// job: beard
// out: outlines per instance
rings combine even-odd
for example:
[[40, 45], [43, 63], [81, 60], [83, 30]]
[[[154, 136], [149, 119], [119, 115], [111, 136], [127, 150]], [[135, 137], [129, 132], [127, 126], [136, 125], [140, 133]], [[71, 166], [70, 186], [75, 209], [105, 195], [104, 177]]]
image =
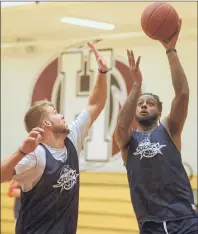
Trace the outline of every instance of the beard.
[[138, 123], [143, 126], [147, 127], [151, 126], [156, 123], [157, 123], [158, 117], [158, 115], [156, 114], [154, 114], [152, 115], [140, 117], [136, 115], [135, 118]]
[[65, 125], [64, 124], [60, 125], [57, 125], [53, 124], [52, 127], [52, 132], [55, 134], [64, 134], [68, 135], [70, 133], [70, 129]]

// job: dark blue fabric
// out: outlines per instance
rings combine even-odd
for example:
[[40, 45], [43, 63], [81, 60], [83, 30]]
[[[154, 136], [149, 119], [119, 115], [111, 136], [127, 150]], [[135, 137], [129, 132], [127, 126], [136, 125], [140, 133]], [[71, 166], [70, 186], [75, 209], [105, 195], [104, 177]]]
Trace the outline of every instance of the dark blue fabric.
[[[166, 223], [167, 230], [168, 234], [198, 234], [198, 218], [196, 217], [193, 218], [183, 219], [182, 220], [170, 221]], [[163, 226], [163, 223], [147, 222], [146, 222], [141, 229], [140, 234], [166, 234], [165, 230]]]
[[182, 163], [181, 155], [175, 146], [165, 128], [160, 124], [149, 136], [140, 132], [133, 132], [130, 141], [128, 149], [128, 156], [126, 165], [130, 190], [133, 207], [139, 224], [141, 224], [145, 221], [157, 221], [155, 222], [181, 219], [196, 216], [196, 211], [192, 208], [192, 204], [194, 204], [194, 199], [190, 183], [187, 175]]
[[67, 151], [67, 160], [65, 163], [56, 161], [44, 145], [46, 153], [46, 166], [43, 174], [40, 180], [32, 190], [28, 192], [22, 192], [21, 203], [21, 208], [17, 222], [16, 229], [16, 234], [76, 234], [78, 215], [79, 193], [79, 166], [77, 153], [75, 148], [70, 140], [66, 137], [65, 144]]
[[17, 219], [19, 215], [19, 213], [21, 206], [21, 199], [20, 198], [16, 198], [15, 200], [14, 207], [14, 215], [15, 219]]

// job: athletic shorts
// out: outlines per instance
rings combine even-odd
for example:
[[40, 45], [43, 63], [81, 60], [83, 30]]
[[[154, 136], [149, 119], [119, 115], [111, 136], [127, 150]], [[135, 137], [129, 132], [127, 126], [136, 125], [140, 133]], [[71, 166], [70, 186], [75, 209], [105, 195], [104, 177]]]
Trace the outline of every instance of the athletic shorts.
[[149, 221], [144, 223], [140, 230], [140, 234], [198, 234], [198, 217], [192, 217], [194, 218], [189, 218], [180, 220], [172, 221], [168, 221], [160, 223], [152, 222]]

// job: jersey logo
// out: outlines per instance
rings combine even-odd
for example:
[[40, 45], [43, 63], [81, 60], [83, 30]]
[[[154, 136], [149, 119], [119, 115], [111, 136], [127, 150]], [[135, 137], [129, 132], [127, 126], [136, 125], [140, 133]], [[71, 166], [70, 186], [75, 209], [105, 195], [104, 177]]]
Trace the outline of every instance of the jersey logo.
[[196, 207], [195, 204], [191, 204], [193, 210], [196, 211]]
[[132, 154], [137, 155], [141, 155], [140, 160], [144, 157], [147, 158], [151, 158], [157, 155], [158, 154], [159, 154], [163, 155], [161, 151], [161, 148], [165, 147], [167, 145], [160, 145], [158, 141], [158, 143], [151, 143], [150, 139], [147, 136], [143, 141], [139, 143], [138, 147], [136, 148], [136, 152]]
[[71, 169], [67, 164], [66, 166], [64, 166], [60, 174], [60, 178], [58, 180], [56, 185], [53, 185], [54, 188], [61, 188], [61, 192], [60, 190], [61, 193], [63, 190], [67, 190], [67, 191], [71, 189], [77, 182], [77, 178], [79, 175], [80, 174], [76, 174], [76, 170]]

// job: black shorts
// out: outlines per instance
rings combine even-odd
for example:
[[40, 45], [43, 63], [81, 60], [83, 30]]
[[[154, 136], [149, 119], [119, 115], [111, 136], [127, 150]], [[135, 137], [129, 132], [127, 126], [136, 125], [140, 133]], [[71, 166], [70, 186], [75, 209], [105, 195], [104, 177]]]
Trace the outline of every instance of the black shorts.
[[140, 234], [198, 234], [198, 217], [192, 217], [194, 218], [190, 218], [174, 221], [169, 221], [161, 223], [151, 222], [145, 222], [140, 230]]

